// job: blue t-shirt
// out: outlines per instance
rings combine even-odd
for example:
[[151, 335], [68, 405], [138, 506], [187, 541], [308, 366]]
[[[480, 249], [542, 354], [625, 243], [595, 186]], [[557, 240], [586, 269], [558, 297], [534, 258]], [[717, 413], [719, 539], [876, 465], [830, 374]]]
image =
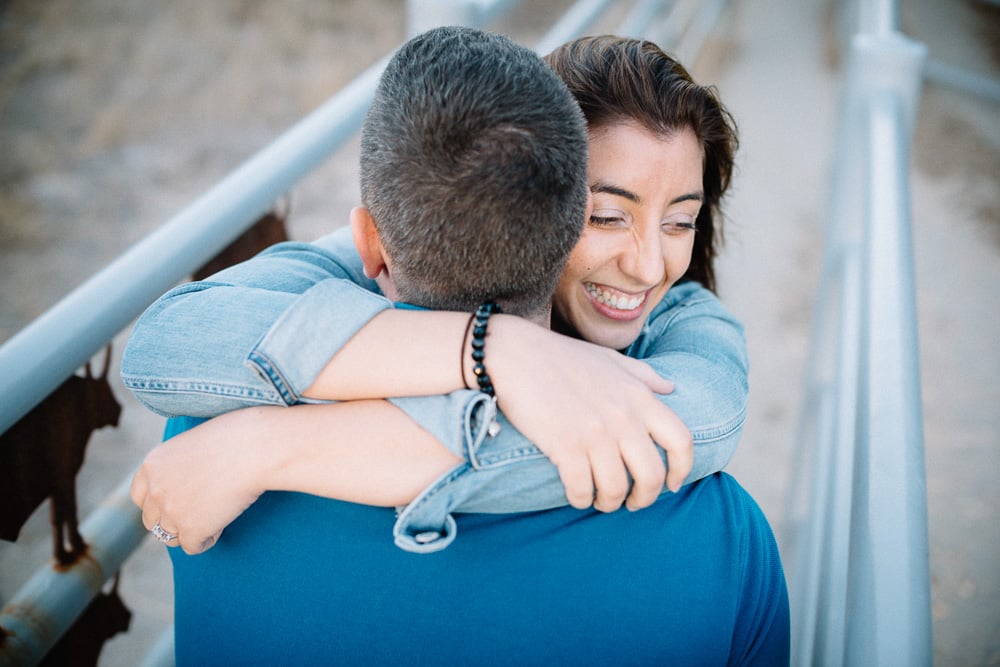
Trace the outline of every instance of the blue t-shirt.
[[[456, 515], [462, 537], [444, 551], [419, 555], [395, 548], [390, 535], [394, 511], [285, 492], [268, 492], [227, 528], [215, 548], [195, 557], [170, 548], [175, 580], [176, 665], [358, 665], [362, 664], [453, 665], [786, 665], [789, 659], [789, 614], [786, 588], [775, 540], [759, 507], [732, 477], [718, 473], [660, 498], [652, 507], [636, 512], [601, 513], [568, 508], [509, 515]], [[189, 420], [170, 420], [173, 433], [192, 425]]]

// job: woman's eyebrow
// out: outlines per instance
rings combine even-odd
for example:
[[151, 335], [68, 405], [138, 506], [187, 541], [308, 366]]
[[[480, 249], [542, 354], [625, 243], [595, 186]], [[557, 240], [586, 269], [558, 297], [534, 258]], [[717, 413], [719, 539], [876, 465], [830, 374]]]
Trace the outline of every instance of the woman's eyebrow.
[[696, 201], [700, 203], [704, 203], [704, 196], [703, 192], [694, 192], [685, 194], [678, 197], [671, 201], [671, 205], [672, 205], [686, 201]]
[[[637, 204], [642, 204], [641, 199], [637, 194], [618, 186], [602, 182], [596, 182], [591, 185], [591, 190], [593, 194], [609, 194], [625, 198]], [[674, 199], [669, 203], [672, 205], [686, 201], [691, 201], [704, 202], [704, 193], [700, 191], [683, 194]]]
[[625, 198], [637, 204], [641, 204], [641, 200], [638, 195], [621, 187], [602, 182], [596, 182], [591, 185], [591, 190], [593, 194], [609, 194]]

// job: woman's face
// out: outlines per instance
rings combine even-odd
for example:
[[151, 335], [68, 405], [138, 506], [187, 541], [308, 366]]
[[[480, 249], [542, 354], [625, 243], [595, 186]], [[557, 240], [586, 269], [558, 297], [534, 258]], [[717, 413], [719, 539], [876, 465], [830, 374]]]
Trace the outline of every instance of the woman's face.
[[557, 287], [553, 305], [557, 318], [582, 339], [620, 350], [635, 340], [649, 314], [669, 289], [689, 268], [695, 235], [694, 224], [703, 201], [701, 146], [690, 128], [666, 138], [627, 121], [590, 131], [589, 181], [593, 197], [593, 212], [581, 238], [573, 250]]

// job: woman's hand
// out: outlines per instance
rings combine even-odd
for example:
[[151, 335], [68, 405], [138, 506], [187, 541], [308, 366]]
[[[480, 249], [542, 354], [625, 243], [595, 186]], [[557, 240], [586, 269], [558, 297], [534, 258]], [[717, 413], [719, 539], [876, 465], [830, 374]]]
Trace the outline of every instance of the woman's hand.
[[241, 446], [240, 433], [232, 416], [224, 415], [178, 435], [154, 448], [146, 457], [133, 479], [131, 486], [131, 499], [141, 508], [143, 524], [150, 530], [157, 523], [167, 532], [178, 536], [178, 542], [170, 541], [167, 546], [181, 546], [185, 552], [192, 555], [204, 552], [215, 544], [223, 530], [263, 493], [263, 488], [257, 485], [257, 470], [262, 461], [256, 454]]
[[[507, 418], [557, 466], [569, 503], [578, 508], [593, 506], [600, 511], [614, 511], [624, 503], [632, 511], [652, 504], [665, 486], [676, 492], [694, 464], [692, 436], [686, 426], [654, 393], [670, 393], [674, 384], [658, 376], [648, 365], [604, 347], [563, 336], [517, 318], [500, 316], [491, 320], [486, 363], [497, 393], [498, 403]], [[665, 450], [668, 463], [665, 467], [656, 446]]]

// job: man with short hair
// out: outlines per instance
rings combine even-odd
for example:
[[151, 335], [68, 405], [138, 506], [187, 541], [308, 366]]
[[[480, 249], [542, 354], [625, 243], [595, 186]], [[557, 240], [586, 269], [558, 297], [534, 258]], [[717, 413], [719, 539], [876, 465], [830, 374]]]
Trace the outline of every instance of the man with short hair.
[[355, 225], [376, 233], [369, 237], [383, 246], [395, 294], [393, 299], [433, 309], [469, 311], [485, 301], [498, 300], [507, 312], [524, 315], [548, 313], [550, 297], [568, 255], [582, 232], [589, 189], [586, 181], [587, 141], [584, 118], [562, 82], [527, 50], [498, 48], [505, 40], [485, 33], [474, 41], [463, 31], [439, 32], [413, 40], [386, 68], [362, 129], [360, 175], [363, 208], [354, 210]]

